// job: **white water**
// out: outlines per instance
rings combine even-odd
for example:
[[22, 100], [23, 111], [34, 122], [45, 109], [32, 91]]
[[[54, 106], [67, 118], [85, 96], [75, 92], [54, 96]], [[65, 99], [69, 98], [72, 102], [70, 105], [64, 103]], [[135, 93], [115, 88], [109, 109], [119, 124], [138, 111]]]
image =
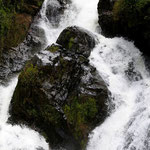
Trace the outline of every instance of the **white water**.
[[[9, 124], [6, 123], [9, 116], [8, 111], [10, 101], [14, 91], [17, 83], [18, 77], [14, 77], [5, 88], [5, 86], [0, 86], [0, 150], [35, 150], [39, 148], [43, 148], [44, 150], [48, 150], [49, 148], [47, 143], [46, 143], [44, 138], [40, 136], [37, 132], [26, 127], [17, 125], [13, 126]], [[87, 29], [92, 30], [96, 28], [97, 24], [97, 15], [96, 9], [98, 1], [98, 0], [94, 1], [94, 3], [90, 0], [88, 4], [86, 0], [82, 1], [84, 2], [77, 0], [75, 2], [74, 0], [72, 5], [68, 7], [63, 15], [59, 25], [57, 28], [51, 25], [51, 24], [48, 20], [45, 14], [46, 12], [46, 8], [49, 3], [53, 3], [54, 6], [56, 2], [56, 0], [45, 0], [42, 8], [41, 13], [42, 18], [40, 20], [39, 27], [43, 29], [45, 32], [45, 37], [47, 41], [47, 43], [45, 43], [45, 46], [49, 45], [55, 42], [62, 30], [68, 26], [73, 25], [79, 25], [79, 26], [87, 28]], [[86, 12], [86, 14], [90, 17], [84, 17]]]
[[[103, 124], [96, 128], [90, 136], [90, 140], [88, 145], [87, 150], [150, 150], [148, 136], [149, 132], [150, 120], [150, 111], [149, 107], [150, 103], [150, 78], [148, 73], [146, 70], [143, 59], [138, 49], [136, 49], [132, 43], [124, 40], [120, 38], [108, 39], [100, 36], [100, 43], [93, 51], [90, 57], [91, 64], [95, 66], [100, 74], [108, 85], [108, 89], [110, 90], [111, 94], [110, 102], [109, 106], [115, 107], [111, 111], [110, 115]], [[125, 72], [129, 69], [129, 65], [132, 64], [130, 71], [131, 75]]]
[[43, 29], [45, 32], [46, 39], [47, 41], [46, 46], [51, 44], [55, 42], [61, 32], [67, 27], [76, 25], [84, 28], [94, 32], [97, 30], [98, 24], [97, 8], [98, 0], [71, 0], [71, 5], [67, 5], [67, 8], [62, 16], [61, 20], [58, 27], [53, 27], [46, 16], [46, 9], [48, 4], [50, 3], [54, 5], [56, 5], [56, 1], [58, 0], [45, 0], [41, 12], [42, 18], [39, 24], [40, 28], [44, 28]]
[[36, 132], [26, 127], [22, 127], [18, 125], [13, 126], [9, 124], [6, 123], [7, 120], [9, 115], [8, 114], [8, 109], [10, 101], [17, 83], [18, 79], [18, 77], [16, 77], [12, 79], [7, 86], [0, 86], [0, 150], [35, 150], [42, 147], [44, 150], [48, 150], [48, 144], [46, 143], [44, 138], [42, 137]]
[[[121, 38], [108, 39], [96, 33], [98, 25], [97, 4], [99, 0], [72, 0], [72, 4], [69, 5], [61, 19], [59, 26], [57, 28], [51, 25], [45, 14], [47, 5], [52, 2], [54, 6], [57, 0], [45, 0], [41, 12], [42, 17], [40, 20], [39, 27], [44, 29], [47, 42], [45, 46], [49, 45], [55, 42], [61, 31], [68, 26], [77, 25], [89, 30], [97, 35], [100, 42], [92, 52], [90, 58], [90, 63], [95, 66], [99, 73], [107, 84], [108, 88], [111, 93], [111, 97], [108, 104], [110, 108], [110, 116], [106, 119], [102, 125], [94, 129], [93, 133], [91, 133], [89, 142], [86, 150], [149, 150], [149, 136], [150, 114], [149, 106], [150, 104], [150, 78], [145, 68], [144, 62], [138, 49], [134, 47], [133, 43], [126, 41]], [[6, 123], [8, 116], [8, 109], [10, 101], [17, 83], [17, 77], [11, 81], [7, 87], [0, 86], [0, 150], [34, 150], [41, 146], [44, 150], [49, 150], [48, 145], [43, 138], [36, 132], [27, 128], [28, 127], [13, 126]], [[129, 74], [127, 70], [131, 70]]]

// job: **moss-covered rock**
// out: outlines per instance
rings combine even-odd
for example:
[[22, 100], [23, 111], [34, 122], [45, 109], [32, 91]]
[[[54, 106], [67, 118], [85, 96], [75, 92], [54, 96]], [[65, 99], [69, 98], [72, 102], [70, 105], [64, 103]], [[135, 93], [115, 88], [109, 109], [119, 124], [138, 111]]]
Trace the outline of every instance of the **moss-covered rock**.
[[[0, 0], [0, 19], [1, 17], [0, 24], [0, 82], [3, 82], [4, 79], [8, 79], [10, 75], [21, 70], [25, 62], [34, 52], [39, 50], [44, 40], [43, 35], [43, 31], [37, 27], [37, 21], [39, 17], [38, 15], [35, 17], [36, 14], [39, 10], [44, 0], [35, 0], [31, 1], [25, 0]], [[24, 9], [24, 7], [31, 10], [31, 11]], [[42, 41], [39, 40], [42, 39]]]
[[43, 0], [38, 0], [30, 1], [24, 0], [20, 1], [16, 0], [15, 1], [5, 0], [0, 0], [0, 13], [1, 17], [0, 24], [0, 51], [7, 50], [12, 47], [16, 47], [18, 44], [22, 42], [27, 34], [28, 30], [33, 18], [35, 15], [39, 10], [43, 2]]
[[65, 105], [63, 109], [64, 109], [64, 113], [67, 118], [67, 122], [70, 127], [71, 132], [72, 132], [74, 137], [78, 140], [80, 140], [80, 145], [81, 143], [82, 148], [84, 148], [87, 142], [87, 136], [90, 130], [93, 123], [93, 118], [94, 120], [98, 112], [99, 106], [98, 107], [95, 99], [90, 97], [91, 96], [83, 97], [82, 96], [77, 98], [76, 97], [69, 103]]
[[103, 32], [103, 34], [109, 37], [120, 36], [124, 36], [130, 39], [135, 41], [135, 45], [143, 52], [149, 55], [150, 55], [150, 50], [149, 52], [150, 46], [150, 25], [149, 27], [150, 21], [150, 0], [118, 0], [112, 1], [108, 0], [108, 5], [111, 6], [104, 10], [102, 6], [105, 6], [104, 0], [100, 0], [98, 9], [99, 13], [99, 24], [101, 25]]
[[[8, 80], [10, 76], [14, 73], [19, 72], [23, 67], [26, 61], [29, 59], [42, 48], [45, 44], [46, 43], [45, 34], [44, 30], [38, 25], [38, 23], [41, 18], [41, 13], [37, 13], [40, 8], [44, 0], [30, 0], [32, 1], [26, 0], [6, 0], [0, 0], [0, 19], [1, 17], [0, 24], [0, 82], [3, 82], [4, 79]], [[57, 21], [56, 16], [62, 16], [65, 9], [70, 0], [55, 0], [53, 1], [47, 2], [47, 5], [46, 12], [54, 12], [56, 13], [46, 14], [49, 19], [52, 18], [55, 20], [50, 20], [52, 25], [54, 24], [56, 28], [58, 22]], [[55, 3], [58, 3], [61, 9], [55, 12]], [[36, 12], [37, 14], [35, 17]]]
[[[77, 44], [80, 44], [80, 46], [77, 46], [79, 53], [77, 51], [74, 47], [67, 49], [63, 46], [54, 44], [46, 49], [45, 51], [41, 52], [35, 56], [32, 60], [28, 62], [26, 66], [19, 76], [19, 80], [12, 99], [10, 108], [10, 112], [11, 116], [9, 120], [14, 123], [22, 123], [34, 128], [40, 129], [40, 131], [45, 137], [52, 147], [62, 146], [69, 150], [71, 149], [74, 150], [84, 149], [87, 142], [89, 133], [96, 125], [104, 120], [107, 114], [107, 106], [106, 104], [108, 96], [106, 85], [102, 79], [98, 74], [94, 67], [90, 66], [89, 62], [87, 58], [90, 54], [90, 52], [86, 53], [87, 57], [85, 57], [83, 49], [80, 50], [81, 44], [80, 40], [79, 38]], [[83, 35], [85, 30], [75, 27], [79, 30], [76, 34], [75, 31], [73, 36], [76, 40], [79, 34]], [[89, 45], [85, 42], [82, 43], [86, 49], [90, 50], [90, 43]], [[86, 30], [86, 36], [83, 38], [87, 39], [91, 36]], [[66, 33], [66, 41], [67, 39], [67, 32]], [[70, 39], [69, 35], [68, 39]], [[67, 45], [70, 43], [66, 43]]]
[[[91, 33], [84, 29], [74, 26], [75, 27], [69, 27], [67, 28], [61, 33], [56, 42], [57, 43], [61, 45], [65, 48], [72, 51], [72, 52], [82, 54], [87, 57], [87, 55], [88, 57], [91, 51], [91, 49], [93, 49], [96, 43], [96, 37]], [[80, 31], [82, 30], [83, 32]]]
[[39, 10], [43, 2], [43, 0], [36, 0], [32, 1], [24, 0], [13, 0], [15, 1], [7, 0], [0, 0], [0, 19], [1, 17], [0, 24], [0, 60], [2, 59], [1, 56], [4, 51], [8, 51], [11, 47], [15, 47], [19, 44], [24, 40], [34, 16]]

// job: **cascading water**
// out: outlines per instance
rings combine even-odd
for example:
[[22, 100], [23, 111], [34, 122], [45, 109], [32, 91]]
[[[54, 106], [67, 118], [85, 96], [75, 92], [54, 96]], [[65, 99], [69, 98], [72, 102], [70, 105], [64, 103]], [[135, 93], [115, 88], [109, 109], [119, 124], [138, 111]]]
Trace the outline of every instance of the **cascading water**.
[[150, 150], [149, 139], [150, 111], [148, 107], [150, 102], [149, 100], [150, 96], [149, 92], [150, 88], [150, 78], [148, 73], [146, 70], [143, 59], [138, 49], [136, 49], [132, 43], [124, 40], [120, 38], [108, 39], [100, 36], [100, 42], [97, 46], [93, 51], [90, 57], [91, 64], [95, 66], [100, 74], [106, 82], [111, 93], [110, 103], [111, 109], [110, 115], [103, 124], [96, 128], [90, 136], [90, 140], [86, 150]]
[[[149, 130], [150, 122], [150, 111], [148, 107], [150, 102], [150, 93], [149, 95], [150, 87], [150, 78], [148, 73], [146, 70], [143, 59], [138, 49], [134, 47], [133, 43], [126, 41], [121, 38], [108, 39], [102, 36], [97, 33], [98, 25], [97, 5], [99, 0], [71, 0], [71, 3], [67, 5], [63, 15], [62, 14], [58, 23], [55, 27], [55, 22], [50, 22], [46, 15], [48, 5], [51, 5], [57, 8], [60, 4], [55, 0], [45, 0], [41, 12], [41, 17], [38, 26], [44, 30], [46, 40], [45, 47], [55, 42], [61, 31], [68, 26], [75, 25], [85, 28], [96, 34], [100, 42], [92, 52], [90, 58], [90, 63], [95, 66], [99, 73], [107, 84], [108, 88], [111, 93], [111, 96], [109, 100], [110, 114], [103, 124], [96, 128], [94, 130], [89, 137], [90, 139], [86, 150], [150, 150], [149, 136], [150, 132]], [[8, 118], [8, 109], [10, 101], [17, 83], [17, 77], [13, 78], [7, 86], [0, 86], [0, 150], [30, 150], [41, 149], [48, 150], [49, 148], [43, 137], [42, 137], [36, 132], [26, 127], [17, 126], [13, 126], [6, 123]]]
[[62, 15], [58, 24], [58, 26], [53, 26], [47, 17], [46, 13], [47, 9], [47, 6], [50, 4], [56, 6], [54, 5], [58, 5], [57, 2], [58, 4], [57, 0], [45, 0], [41, 12], [41, 16], [42, 16], [39, 24], [40, 28], [42, 28], [45, 32], [46, 39], [47, 41], [46, 46], [51, 44], [55, 42], [62, 30], [69, 26], [73, 26], [76, 25], [82, 27], [91, 31], [94, 32], [97, 30], [98, 26], [98, 21], [97, 8], [98, 0], [88, 0], [88, 3], [87, 0], [71, 0], [70, 5], [69, 4], [67, 5], [63, 15]]
[[6, 87], [1, 85], [0, 88], [0, 150], [33, 150], [42, 148], [46, 150], [49, 150], [48, 145], [45, 141], [44, 138], [34, 131], [26, 127], [16, 126], [18, 125], [13, 126], [9, 124], [6, 123], [6, 122], [8, 118], [8, 109], [10, 101], [14, 91], [15, 87], [17, 83], [18, 77], [16, 77], [12, 79]]
[[[40, 136], [37, 132], [26, 127], [17, 125], [13, 126], [7, 123], [6, 124], [9, 115], [8, 112], [9, 104], [15, 88], [17, 83], [18, 77], [15, 77], [9, 82], [7, 86], [0, 85], [0, 96], [1, 94], [0, 101], [0, 150], [37, 150], [35, 149], [44, 150], [48, 150], [49, 148], [47, 143], [46, 143], [44, 138]], [[86, 27], [91, 30], [97, 26], [96, 22], [97, 22], [97, 15], [96, 9], [98, 1], [98, 0], [92, 2], [86, 4], [86, 0], [82, 2], [78, 0], [72, 2], [72, 4], [68, 5], [65, 10], [64, 15], [61, 16], [60, 21], [57, 27], [52, 24], [48, 19], [46, 15], [46, 10], [48, 5], [50, 4], [53, 6], [57, 5], [57, 0], [45, 0], [42, 7], [41, 12], [41, 16], [38, 26], [44, 30], [45, 32], [45, 36], [47, 43], [45, 43], [45, 47], [51, 44], [56, 41], [57, 38], [63, 29], [71, 25], [78, 25], [84, 27]], [[87, 13], [88, 12], [89, 17], [86, 17]]]

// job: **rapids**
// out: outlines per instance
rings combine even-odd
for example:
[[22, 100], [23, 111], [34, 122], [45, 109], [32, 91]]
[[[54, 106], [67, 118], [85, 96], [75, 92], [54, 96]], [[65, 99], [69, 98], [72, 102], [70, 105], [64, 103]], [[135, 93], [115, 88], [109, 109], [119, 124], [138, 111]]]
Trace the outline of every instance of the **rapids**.
[[[93, 50], [89, 59], [91, 64], [96, 68], [103, 79], [106, 83], [111, 94], [108, 102], [109, 110], [109, 117], [99, 126], [95, 128], [89, 136], [89, 141], [87, 146], [87, 150], [149, 150], [150, 148], [149, 136], [150, 132], [150, 107], [149, 109], [150, 101], [150, 77], [145, 65], [144, 60], [139, 51], [132, 42], [127, 41], [122, 38], [116, 38], [110, 39], [103, 37], [100, 33], [100, 28], [98, 25], [98, 17], [97, 8], [98, 0], [72, 0], [70, 4], [67, 5], [67, 8], [62, 16], [60, 21], [57, 27], [52, 25], [49, 21], [46, 15], [46, 11], [49, 4], [56, 5], [56, 0], [45, 0], [40, 12], [41, 16], [38, 26], [44, 30], [46, 42], [45, 47], [55, 42], [57, 38], [63, 29], [69, 26], [76, 25], [84, 28], [94, 33], [99, 38], [99, 42]], [[9, 116], [8, 111], [9, 105], [14, 91], [17, 84], [18, 76], [16, 76], [5, 86], [0, 84], [0, 150], [31, 150], [42, 149], [47, 150], [50, 148], [43, 137], [39, 135], [39, 133], [24, 126], [16, 125], [14, 126], [7, 123], [7, 120]]]

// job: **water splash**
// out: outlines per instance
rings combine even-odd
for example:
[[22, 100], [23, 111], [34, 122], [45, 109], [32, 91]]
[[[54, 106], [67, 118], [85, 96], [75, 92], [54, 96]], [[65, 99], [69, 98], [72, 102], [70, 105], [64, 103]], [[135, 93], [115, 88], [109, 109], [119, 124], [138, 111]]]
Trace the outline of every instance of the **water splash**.
[[36, 132], [35, 131], [28, 128], [24, 126], [25, 127], [18, 126], [14, 126], [7, 124], [1, 124], [0, 127], [0, 150], [49, 150], [49, 147], [44, 138], [42, 137]]
[[[129, 42], [121, 38], [107, 39], [100, 35], [98, 35], [100, 42], [90, 55], [90, 63], [95, 66], [99, 73], [107, 84], [111, 95], [109, 106], [110, 108], [110, 115], [103, 124], [98, 127], [91, 133], [89, 142], [86, 150], [146, 150], [150, 149], [149, 136], [150, 138], [150, 111], [148, 106], [150, 105], [150, 93], [149, 95], [150, 87], [150, 80], [149, 73], [146, 71], [144, 62], [140, 52], [134, 45], [132, 42]], [[39, 26], [41, 28], [45, 31], [45, 35], [46, 41], [45, 46], [49, 45], [55, 42], [57, 38], [63, 29], [69, 26], [74, 25], [80, 26], [89, 30], [96, 34], [98, 25], [98, 21], [97, 6], [98, 0], [71, 0], [71, 4], [68, 5], [57, 27], [53, 26], [46, 16], [47, 5], [53, 2], [55, 5], [55, 0], [45, 0], [41, 12], [41, 16]], [[8, 117], [8, 106], [15, 87], [17, 83], [17, 78], [14, 78], [7, 87], [1, 86], [0, 87], [0, 150], [10, 150], [14, 149], [29, 150], [42, 149], [49, 150], [48, 146], [44, 139], [36, 132], [25, 127], [8, 125], [6, 122]]]
[[149, 140], [148, 135], [149, 137], [150, 115], [150, 111], [149, 107], [150, 101], [149, 102], [150, 96], [149, 92], [150, 90], [150, 78], [148, 73], [145, 67], [144, 61], [139, 51], [132, 42], [129, 42], [121, 38], [107, 39], [101, 36], [99, 38], [100, 42], [97, 46], [93, 51], [90, 57], [90, 61], [92, 65], [96, 67], [99, 73], [103, 78], [107, 84], [108, 88], [112, 95], [110, 99], [110, 106], [113, 106], [111, 110], [110, 115], [103, 124], [96, 128], [90, 136], [90, 140], [87, 147], [87, 150], [146, 150], [150, 149]]
[[9, 104], [16, 86], [18, 81], [18, 76], [12, 78], [11, 81], [10, 81], [7, 86], [1, 85], [0, 88], [0, 150], [34, 150], [40, 148], [44, 150], [49, 150], [49, 147], [44, 138], [42, 137], [36, 132], [24, 126], [20, 127], [22, 126], [17, 125], [13, 126], [9, 124], [7, 124], [7, 120], [9, 116], [8, 111]]

